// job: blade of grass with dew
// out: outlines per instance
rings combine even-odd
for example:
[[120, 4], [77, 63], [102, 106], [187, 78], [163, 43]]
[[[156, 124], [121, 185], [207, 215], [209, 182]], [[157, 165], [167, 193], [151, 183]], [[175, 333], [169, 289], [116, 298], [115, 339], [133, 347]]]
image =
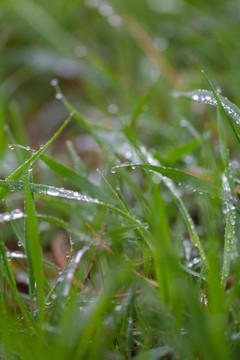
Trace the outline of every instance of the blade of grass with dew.
[[[64, 129], [72, 118], [73, 114], [71, 114], [68, 118], [56, 132], [48, 142], [43, 146], [27, 160], [12, 173], [6, 180], [19, 180], [22, 176], [26, 174], [28, 170], [40, 156], [52, 143], [59, 135]], [[6, 188], [4, 189], [0, 189], [0, 201], [4, 199], [4, 198], [9, 192], [10, 191]]]
[[232, 121], [231, 122], [231, 118], [234, 119], [235, 123], [240, 126], [240, 118], [239, 113], [240, 115], [240, 110], [235, 104], [231, 103], [228, 99], [220, 100], [220, 95], [217, 94], [213, 85], [204, 70], [201, 71], [204, 75], [213, 93], [213, 94], [218, 106], [221, 110], [225, 116], [231, 128], [239, 143], [240, 143], [240, 137]]
[[226, 98], [218, 94], [215, 90], [212, 84], [204, 71], [202, 71], [210, 86], [212, 91], [204, 90], [196, 90], [191, 92], [183, 93], [174, 93], [173, 96], [178, 97], [185, 98], [194, 101], [215, 106], [220, 108], [224, 114], [230, 126], [238, 141], [240, 143], [240, 138], [231, 119], [233, 119], [236, 124], [240, 126], [240, 109], [234, 104]]
[[[226, 208], [227, 212], [225, 216], [226, 220], [226, 225], [224, 239], [224, 253], [223, 257], [222, 278], [221, 285], [225, 288], [227, 280], [230, 270], [230, 266], [234, 241], [235, 232], [236, 214], [237, 216], [235, 206], [228, 202], [226, 202]], [[223, 190], [228, 191], [234, 196], [236, 195], [235, 185], [232, 172], [230, 167], [229, 150], [227, 146], [226, 138], [220, 113], [218, 111], [217, 121], [218, 119], [218, 128], [220, 144], [220, 150], [223, 163], [224, 167], [223, 182], [222, 180], [223, 186]]]
[[25, 241], [27, 260], [29, 268], [30, 292], [30, 297], [32, 297], [32, 303], [33, 301], [33, 297], [35, 285], [36, 282], [36, 293], [37, 305], [38, 317], [41, 324], [44, 318], [45, 303], [44, 294], [44, 277], [42, 263], [42, 252], [40, 240], [39, 235], [38, 226], [35, 209], [35, 204], [32, 191], [31, 191], [28, 180], [26, 177], [24, 182], [25, 194], [25, 205], [26, 221], [25, 225], [26, 231], [26, 239]]

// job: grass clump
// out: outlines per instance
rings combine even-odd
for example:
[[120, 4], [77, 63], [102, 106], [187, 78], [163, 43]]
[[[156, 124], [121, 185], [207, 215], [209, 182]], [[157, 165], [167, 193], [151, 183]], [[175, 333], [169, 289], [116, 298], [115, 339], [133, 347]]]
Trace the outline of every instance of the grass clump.
[[[0, 45], [3, 51], [0, 108], [0, 197], [1, 201], [0, 222], [1, 227], [0, 256], [0, 358], [7, 359], [179, 359], [238, 359], [240, 350], [239, 295], [239, 178], [240, 174], [238, 161], [240, 110], [236, 104], [239, 90], [231, 76], [236, 80], [236, 51], [240, 43], [232, 36], [232, 50], [229, 46], [229, 25], [235, 35], [234, 2], [191, 4], [187, 1], [177, 2], [148, 1], [140, 7], [137, 1], [117, 1], [51, 2], [26, 0], [19, 2], [6, 0], [1, 3], [2, 16]], [[203, 65], [215, 83], [221, 85], [230, 101], [222, 95], [200, 71]], [[186, 20], [194, 19], [191, 32], [186, 31]], [[227, 56], [223, 59], [213, 55], [220, 49]], [[213, 28], [214, 49], [208, 34]], [[226, 16], [224, 26], [222, 20], [223, 9]]]

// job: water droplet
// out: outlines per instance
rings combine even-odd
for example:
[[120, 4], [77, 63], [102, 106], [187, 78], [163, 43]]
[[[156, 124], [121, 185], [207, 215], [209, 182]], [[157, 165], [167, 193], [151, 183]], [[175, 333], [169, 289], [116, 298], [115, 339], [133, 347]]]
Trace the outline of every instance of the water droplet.
[[111, 171], [112, 174], [115, 174], [116, 172], [116, 168], [112, 168]]
[[60, 93], [56, 93], [55, 98], [59, 100], [62, 99], [62, 94]]
[[122, 20], [121, 16], [117, 15], [114, 14], [114, 15], [109, 16], [108, 19], [109, 24], [114, 27], [118, 27], [122, 24]]
[[2, 218], [4, 221], [8, 221], [12, 218], [11, 217], [10, 213], [5, 213], [2, 217]]
[[198, 101], [199, 100], [199, 96], [196, 94], [195, 94], [192, 96], [193, 100]]
[[186, 127], [188, 125], [187, 121], [183, 119], [183, 121], [182, 119], [180, 124], [182, 127]]
[[47, 194], [51, 196], [58, 196], [59, 195], [59, 191], [55, 188], [54, 187], [50, 188], [50, 186], [48, 190], [47, 189]]
[[14, 209], [11, 213], [13, 221], [14, 220], [19, 219], [23, 217], [24, 216], [24, 212], [23, 214], [22, 210], [18, 209]]
[[52, 79], [50, 83], [52, 87], [53, 86], [56, 86], [58, 84], [58, 80], [55, 78], [56, 79]]
[[118, 108], [116, 104], [112, 104], [108, 105], [108, 112], [111, 114], [116, 114], [118, 112]]
[[106, 3], [104, 3], [100, 5], [98, 9], [100, 14], [107, 17], [112, 15], [113, 11], [113, 8], [108, 4]]
[[14, 146], [12, 145], [8, 145], [8, 147], [11, 151], [14, 150]]

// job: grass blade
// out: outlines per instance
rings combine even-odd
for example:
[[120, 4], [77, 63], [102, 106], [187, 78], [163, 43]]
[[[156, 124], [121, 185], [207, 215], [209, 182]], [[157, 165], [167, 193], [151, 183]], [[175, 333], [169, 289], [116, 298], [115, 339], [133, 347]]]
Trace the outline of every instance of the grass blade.
[[28, 180], [26, 179], [24, 184], [25, 188], [25, 202], [26, 224], [26, 242], [25, 240], [28, 266], [30, 282], [30, 297], [33, 297], [35, 285], [36, 282], [36, 289], [37, 307], [39, 318], [40, 324], [44, 318], [45, 303], [44, 294], [44, 279], [42, 263], [42, 253], [40, 241], [37, 221], [35, 209], [35, 205], [33, 195], [29, 186]]
[[[13, 172], [7, 179], [8, 180], [18, 180], [27, 173], [27, 171], [41, 155], [52, 143], [59, 135], [64, 129], [72, 118], [73, 114], [71, 114], [68, 118], [56, 132], [50, 140], [35, 153], [26, 161]], [[4, 189], [0, 189], [0, 201], [4, 199], [4, 198], [9, 192], [10, 191], [6, 188]]]

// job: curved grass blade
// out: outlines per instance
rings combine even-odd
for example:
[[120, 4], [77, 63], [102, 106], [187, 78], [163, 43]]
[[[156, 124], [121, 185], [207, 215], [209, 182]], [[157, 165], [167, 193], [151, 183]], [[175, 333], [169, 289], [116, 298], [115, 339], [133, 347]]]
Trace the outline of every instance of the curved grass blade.
[[[48, 142], [43, 146], [26, 161], [13, 172], [6, 180], [18, 180], [27, 173], [27, 171], [34, 163], [40, 156], [51, 144], [59, 135], [64, 129], [72, 118], [73, 114], [71, 114], [65, 121]], [[4, 198], [9, 192], [9, 188], [4, 188], [6, 189], [0, 189], [0, 201], [4, 199]]]
[[[234, 205], [229, 202], [226, 202], [226, 213], [225, 217], [226, 219], [226, 223], [224, 239], [224, 248], [223, 263], [221, 284], [223, 288], [225, 288], [227, 280], [230, 270], [230, 266], [234, 241], [235, 232], [236, 214], [236, 209]], [[226, 138], [221, 117], [219, 112], [217, 118], [218, 122], [218, 126], [220, 145], [220, 150], [223, 163], [225, 171], [222, 178], [222, 182], [223, 190], [229, 192], [234, 196], [236, 196], [235, 186], [232, 172], [230, 167], [229, 150], [227, 146]]]
[[181, 93], [175, 92], [173, 94], [174, 97], [179, 98], [183, 98], [197, 102], [201, 103], [206, 104], [212, 105], [219, 108], [229, 116], [239, 125], [240, 125], [240, 109], [234, 104], [225, 97], [219, 94], [217, 94], [215, 90], [213, 92], [213, 86], [211, 91], [203, 89], [193, 90], [195, 91]]

